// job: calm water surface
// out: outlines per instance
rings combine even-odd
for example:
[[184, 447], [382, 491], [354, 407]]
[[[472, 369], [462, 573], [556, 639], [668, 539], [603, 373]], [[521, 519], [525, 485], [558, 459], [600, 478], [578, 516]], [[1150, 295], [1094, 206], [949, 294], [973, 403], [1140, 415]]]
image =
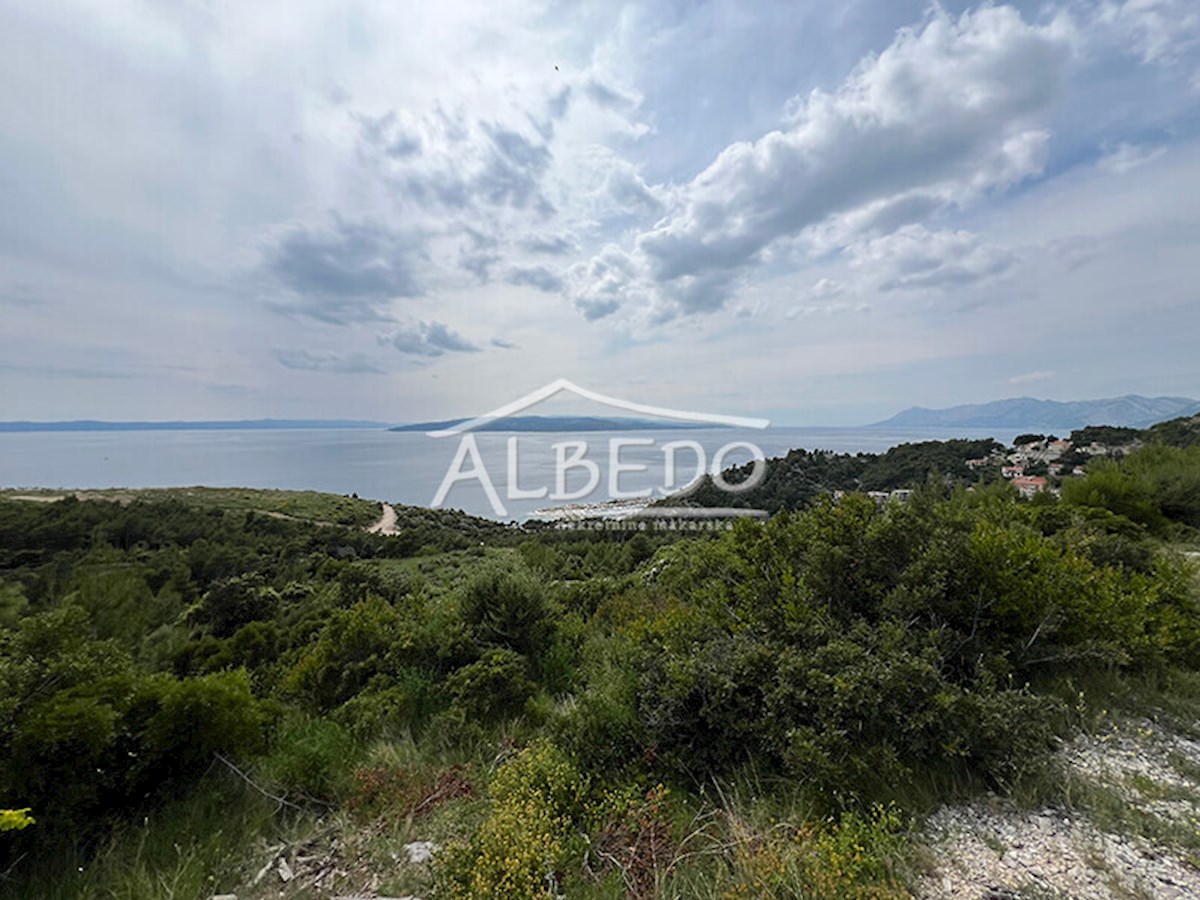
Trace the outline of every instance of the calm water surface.
[[[0, 433], [0, 487], [74, 488], [216, 486], [315, 490], [424, 506], [430, 505], [458, 450], [459, 438], [431, 439], [422, 433], [357, 430], [309, 430]], [[559, 434], [523, 433], [482, 433], [475, 435], [482, 460], [511, 518], [522, 518], [536, 508], [556, 504], [550, 499], [506, 500], [508, 437], [517, 437], [520, 488], [555, 487], [555, 442], [586, 440], [589, 458], [597, 463], [602, 483], [586, 501], [607, 500], [609, 438], [652, 439], [654, 447], [625, 447], [621, 452], [621, 463], [646, 465], [646, 471], [622, 474], [618, 487], [626, 491], [663, 484], [664, 467], [663, 443], [690, 439], [703, 446], [710, 465], [716, 449], [733, 440], [751, 440], [770, 458], [797, 447], [845, 452], [878, 452], [900, 443], [961, 437], [993, 437], [1007, 444], [1024, 429], [994, 430], [803, 428], [772, 428], [762, 431], [711, 429]], [[455, 485], [442, 505], [499, 519], [476, 480]], [[682, 450], [676, 459], [684, 481], [694, 469], [694, 454]], [[578, 490], [586, 480], [585, 471], [569, 472], [567, 490]], [[745, 462], [750, 456], [745, 452], [730, 454], [726, 464]]]

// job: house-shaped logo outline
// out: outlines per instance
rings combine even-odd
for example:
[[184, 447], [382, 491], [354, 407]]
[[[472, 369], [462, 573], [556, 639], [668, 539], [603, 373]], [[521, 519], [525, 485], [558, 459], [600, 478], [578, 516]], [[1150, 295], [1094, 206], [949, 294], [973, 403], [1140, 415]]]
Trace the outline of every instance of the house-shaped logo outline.
[[769, 426], [769, 420], [765, 419], [695, 412], [660, 407], [613, 398], [582, 387], [564, 378], [560, 378], [509, 403], [496, 408], [489, 412], [447, 428], [426, 432], [427, 436], [435, 438], [447, 437], [471, 431], [496, 420], [514, 415], [564, 391], [599, 404], [645, 416], [650, 416], [674, 420], [739, 428], [764, 429]]

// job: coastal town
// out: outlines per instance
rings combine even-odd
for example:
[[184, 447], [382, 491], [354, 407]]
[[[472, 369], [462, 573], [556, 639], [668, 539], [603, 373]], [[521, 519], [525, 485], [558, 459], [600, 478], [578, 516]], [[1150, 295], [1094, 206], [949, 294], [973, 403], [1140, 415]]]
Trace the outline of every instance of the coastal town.
[[1072, 434], [1075, 440], [1058, 438], [1054, 435], [1025, 434], [1017, 436], [1011, 449], [1006, 451], [996, 451], [992, 455], [965, 460], [968, 468], [985, 476], [998, 470], [1001, 477], [1011, 483], [1021, 495], [1028, 498], [1044, 490], [1057, 494], [1064, 479], [1086, 475], [1086, 463], [1093, 457], [1122, 457], [1140, 447], [1140, 440], [1125, 434], [1126, 429], [1108, 429], [1116, 434], [1117, 442], [1106, 442], [1096, 438], [1104, 435], [1090, 435], [1089, 431], [1100, 432], [1102, 429], [1086, 429]]

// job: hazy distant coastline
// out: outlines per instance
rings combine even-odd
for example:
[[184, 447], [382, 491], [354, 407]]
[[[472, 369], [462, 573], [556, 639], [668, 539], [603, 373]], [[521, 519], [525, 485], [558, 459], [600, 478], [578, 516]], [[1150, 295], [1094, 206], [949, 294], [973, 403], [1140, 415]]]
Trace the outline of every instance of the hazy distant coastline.
[[390, 423], [366, 420], [319, 420], [256, 419], [252, 420], [180, 421], [121, 421], [79, 420], [43, 422], [35, 421], [22, 421], [0, 422], [0, 432], [92, 432], [117, 431], [205, 431], [316, 429], [384, 429], [390, 427]]

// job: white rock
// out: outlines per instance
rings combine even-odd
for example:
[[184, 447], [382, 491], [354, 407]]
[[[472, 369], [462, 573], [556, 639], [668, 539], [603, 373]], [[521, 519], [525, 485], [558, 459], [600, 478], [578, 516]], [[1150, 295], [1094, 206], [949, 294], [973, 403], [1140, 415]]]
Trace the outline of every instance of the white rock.
[[427, 863], [434, 857], [432, 856], [442, 848], [439, 845], [431, 841], [418, 841], [404, 845], [403, 849], [406, 853], [411, 864], [422, 864]]

